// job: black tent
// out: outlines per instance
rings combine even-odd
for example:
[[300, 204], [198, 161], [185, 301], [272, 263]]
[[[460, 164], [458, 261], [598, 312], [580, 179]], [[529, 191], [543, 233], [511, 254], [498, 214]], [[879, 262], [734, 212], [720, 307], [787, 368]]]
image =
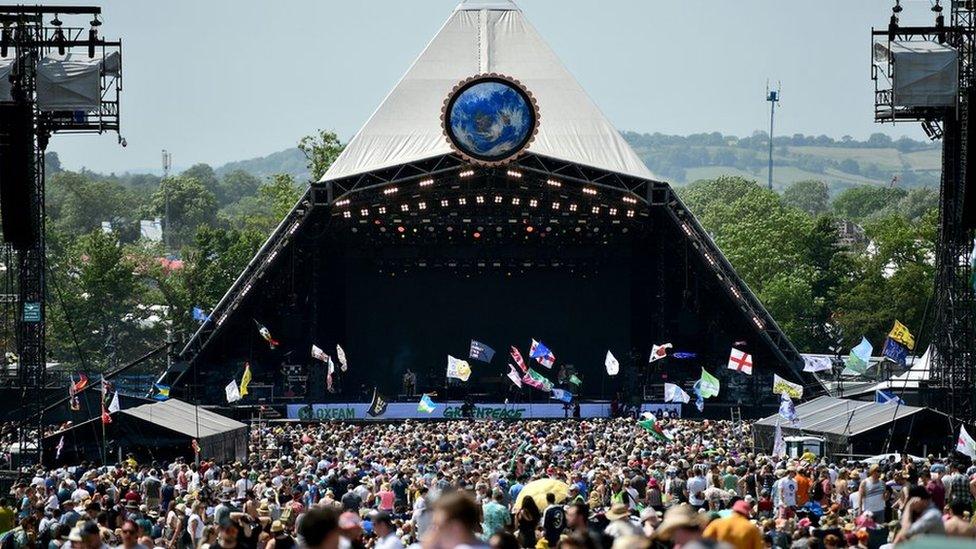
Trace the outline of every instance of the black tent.
[[[151, 402], [111, 414], [112, 421], [104, 426], [108, 462], [116, 461], [120, 455], [133, 454], [139, 460], [164, 460], [179, 457], [193, 459], [192, 440], [197, 439], [202, 458], [228, 460], [246, 459], [248, 431], [247, 425], [198, 406], [175, 399], [160, 402]], [[47, 436], [44, 440], [44, 461], [48, 464], [75, 463], [84, 459], [100, 462], [103, 449], [102, 427], [99, 416], [88, 421], [74, 425], [69, 428]], [[60, 453], [56, 450], [63, 438], [64, 444]]]
[[929, 408], [843, 399], [823, 396], [798, 405], [796, 409], [798, 421], [795, 425], [776, 414], [758, 421], [754, 426], [754, 441], [758, 450], [767, 452], [772, 449], [776, 425], [780, 424], [783, 436], [800, 435], [822, 436], [826, 441], [828, 454], [853, 454], [876, 455], [887, 451], [920, 455], [946, 453], [954, 449], [954, 436], [959, 424], [947, 415]]

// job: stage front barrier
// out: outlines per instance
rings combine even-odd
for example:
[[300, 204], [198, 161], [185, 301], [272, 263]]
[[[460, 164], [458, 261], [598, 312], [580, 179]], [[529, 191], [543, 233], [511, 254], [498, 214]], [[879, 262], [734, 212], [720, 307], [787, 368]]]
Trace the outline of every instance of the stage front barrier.
[[[400, 419], [463, 419], [462, 409], [463, 401], [438, 402], [434, 412], [428, 413], [418, 411], [416, 402], [390, 403], [383, 415], [375, 417], [368, 416], [369, 403], [294, 404], [287, 406], [287, 418], [292, 420], [313, 421], [344, 420], [369, 420], [380, 421]], [[573, 417], [572, 407], [567, 410], [562, 403], [526, 403], [516, 404], [494, 403], [480, 403], [474, 405], [472, 419], [487, 420], [553, 419]], [[580, 404], [580, 418], [610, 418], [610, 404], [606, 402]], [[646, 403], [641, 406], [641, 412], [651, 412], [659, 416], [665, 413], [671, 417], [681, 417], [681, 405], [676, 403]]]

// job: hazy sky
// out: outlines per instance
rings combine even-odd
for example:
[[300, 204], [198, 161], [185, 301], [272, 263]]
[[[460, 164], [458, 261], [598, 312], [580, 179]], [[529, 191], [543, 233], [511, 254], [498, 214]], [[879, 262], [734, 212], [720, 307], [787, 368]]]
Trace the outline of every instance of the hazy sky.
[[[123, 132], [129, 147], [119, 148], [113, 136], [58, 136], [51, 142], [66, 167], [113, 171], [158, 169], [161, 148], [172, 151], [176, 168], [203, 161], [213, 165], [268, 154], [294, 145], [301, 136], [322, 128], [336, 130], [344, 141], [354, 134], [453, 10], [455, 0], [165, 0], [110, 0], [96, 3], [104, 8], [103, 36], [123, 38], [124, 58]], [[777, 134], [807, 133], [863, 138], [876, 131], [923, 138], [916, 125], [880, 126], [873, 123], [873, 86], [869, 76], [869, 29], [886, 26], [892, 0], [523, 0], [518, 4], [612, 122], [620, 129], [677, 134], [712, 131], [744, 136], [768, 127], [768, 106], [764, 100], [765, 81], [782, 81], [782, 101], [777, 116]], [[905, 0], [904, 22], [931, 22], [930, 0]]]

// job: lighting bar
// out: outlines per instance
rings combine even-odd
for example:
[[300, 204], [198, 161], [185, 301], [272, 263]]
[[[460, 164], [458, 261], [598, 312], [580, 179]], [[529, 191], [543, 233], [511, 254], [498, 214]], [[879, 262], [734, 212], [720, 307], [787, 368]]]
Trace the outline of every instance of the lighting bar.
[[507, 173], [508, 176], [519, 179], [523, 177], [521, 172], [516, 171], [512, 170], [508, 170]]
[[352, 215], [350, 211], [347, 211], [343, 212], [343, 217], [349, 219], [347, 218], [351, 218]]
[[576, 212], [578, 208], [577, 205], [578, 204], [572, 203], [574, 204], [570, 204], [569, 209], [570, 212]]
[[368, 209], [361, 209], [360, 212], [361, 216], [365, 217], [369, 215], [369, 213]]
[[501, 204], [503, 200], [503, 197], [499, 195], [496, 195], [494, 198], [494, 203], [497, 204]]
[[530, 199], [529, 204], [530, 207], [537, 207], [538, 203], [538, 200], [536, 199]]
[[419, 186], [422, 188], [427, 187], [433, 185], [434, 181], [432, 178], [428, 178], [423, 180], [419, 182]]
[[386, 189], [383, 192], [384, 195], [391, 195], [399, 191], [397, 187], [391, 187]]
[[594, 195], [598, 194], [597, 190], [589, 187], [584, 187], [582, 190], [583, 194]]
[[614, 216], [617, 215], [617, 208], [610, 208], [609, 210], [609, 214]]
[[549, 179], [546, 181], [547, 185], [558, 188], [562, 188], [562, 183], [556, 180], [553, 179]]
[[752, 319], [755, 325], [760, 329], [765, 329], [764, 324], [757, 316], [753, 316]]
[[381, 206], [378, 211], [379, 211], [380, 214], [386, 214], [386, 208], [385, 206]]
[[295, 221], [290, 227], [288, 233], [290, 235], [292, 235], [296, 232], [299, 227], [300, 222], [299, 221]]
[[684, 231], [688, 236], [692, 236], [692, 231], [690, 227], [687, 223], [682, 223], [682, 228]]
[[632, 204], [636, 204], [637, 202], [638, 201], [634, 198], [629, 196], [625, 196], [621, 199], [626, 203]]
[[443, 199], [440, 201], [440, 205], [443, 207], [447, 207], [449, 206], [449, 202], [447, 199]]
[[476, 203], [479, 204], [483, 204], [484, 202], [484, 198], [482, 195], [478, 195], [476, 198]]
[[558, 202], [553, 202], [552, 205], [552, 209], [555, 210], [559, 210], [560, 208], [560, 203]]
[[475, 171], [473, 169], [469, 169], [461, 172], [457, 175], [461, 178], [466, 178], [474, 175]]
[[627, 210], [626, 216], [629, 218], [633, 218], [635, 214], [635, 211], [633, 210]]
[[407, 204], [402, 204], [401, 207], [401, 211], [404, 212], [408, 212], [409, 210], [409, 205]]
[[348, 205], [351, 201], [348, 199], [345, 199], [335, 202], [335, 206], [339, 207]]
[[741, 299], [742, 299], [742, 295], [741, 294], [735, 286], [730, 285], [730, 289], [733, 294], [736, 298]]
[[418, 208], [421, 210], [426, 210], [427, 204], [426, 206], [426, 202], [419, 202], [418, 204]]

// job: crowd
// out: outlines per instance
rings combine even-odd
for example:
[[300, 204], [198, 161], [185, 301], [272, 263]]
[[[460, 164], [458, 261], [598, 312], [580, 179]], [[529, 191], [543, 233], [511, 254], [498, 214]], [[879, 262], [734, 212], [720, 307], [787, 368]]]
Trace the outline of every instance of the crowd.
[[80, 462], [77, 466], [26, 471], [0, 504], [0, 549], [41, 548], [208, 549], [212, 547], [254, 549], [365, 547], [389, 549], [415, 545], [426, 548], [473, 547], [514, 548], [720, 548], [879, 547], [929, 534], [976, 538], [973, 518], [976, 470], [947, 459], [872, 464], [821, 459], [809, 453], [793, 459], [768, 456], [768, 449], [752, 448], [748, 423], [662, 420], [663, 434], [644, 431], [632, 418], [517, 422], [480, 421], [298, 424], [274, 422], [252, 429], [250, 459], [240, 462], [142, 462], [132, 457], [109, 468]]

